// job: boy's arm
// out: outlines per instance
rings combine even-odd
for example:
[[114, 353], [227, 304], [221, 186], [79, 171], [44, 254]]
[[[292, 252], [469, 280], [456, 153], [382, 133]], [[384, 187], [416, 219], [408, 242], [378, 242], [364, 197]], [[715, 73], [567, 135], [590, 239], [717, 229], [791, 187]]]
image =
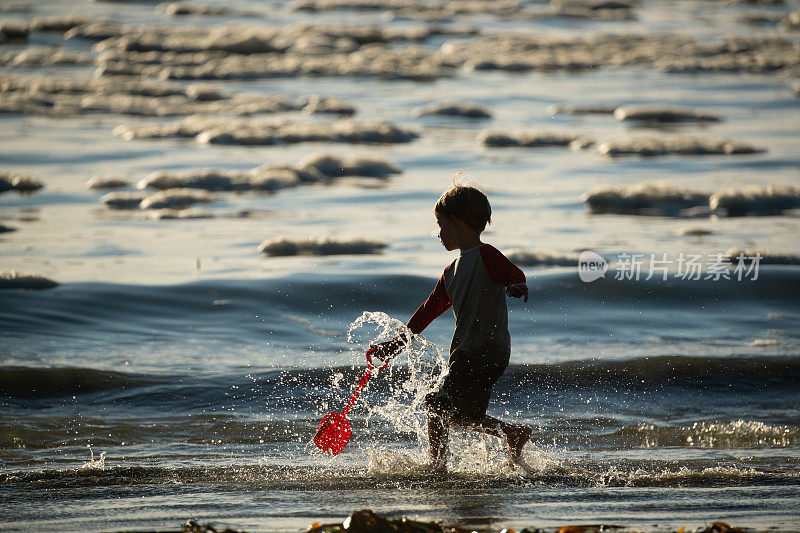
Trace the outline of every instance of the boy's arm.
[[481, 256], [484, 264], [492, 280], [506, 287], [508, 296], [519, 297], [523, 297], [526, 303], [528, 299], [528, 289], [526, 283], [525, 273], [498, 250], [491, 245], [485, 244], [480, 249]]
[[407, 327], [415, 334], [422, 332], [432, 321], [451, 307], [451, 303], [445, 289], [444, 282], [444, 273], [439, 279], [435, 287], [427, 299], [418, 308], [407, 323]]
[[[444, 287], [444, 273], [429, 296], [419, 307], [408, 321], [407, 326], [413, 334], [417, 334], [424, 330], [432, 321], [446, 311], [452, 305]], [[404, 332], [392, 339], [371, 346], [368, 353], [384, 361], [395, 357], [406, 345], [410, 340]]]

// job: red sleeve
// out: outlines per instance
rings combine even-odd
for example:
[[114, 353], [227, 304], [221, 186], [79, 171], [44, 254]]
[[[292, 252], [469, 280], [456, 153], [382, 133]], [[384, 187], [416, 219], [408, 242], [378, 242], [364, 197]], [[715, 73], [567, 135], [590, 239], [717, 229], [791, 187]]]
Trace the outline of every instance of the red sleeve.
[[444, 274], [442, 274], [435, 287], [425, 302], [422, 303], [407, 323], [407, 327], [415, 334], [422, 332], [432, 321], [452, 306], [444, 286]]
[[480, 247], [480, 251], [483, 262], [492, 280], [506, 287], [514, 284], [526, 282], [526, 278], [522, 270], [514, 264], [498, 250], [491, 245], [485, 244]]

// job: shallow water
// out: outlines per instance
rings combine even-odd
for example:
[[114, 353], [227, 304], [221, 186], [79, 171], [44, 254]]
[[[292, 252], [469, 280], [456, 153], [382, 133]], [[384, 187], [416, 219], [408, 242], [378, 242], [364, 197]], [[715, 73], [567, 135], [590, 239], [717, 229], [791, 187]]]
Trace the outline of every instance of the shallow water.
[[[0, 234], [0, 269], [34, 271], [62, 284], [44, 291], [0, 291], [0, 530], [56, 531], [174, 528], [188, 518], [256, 531], [295, 531], [315, 522], [340, 521], [354, 509], [495, 528], [608, 522], [646, 530], [703, 526], [717, 520], [760, 529], [800, 530], [800, 417], [800, 313], [796, 306], [800, 277], [797, 266], [761, 265], [756, 280], [679, 279], [676, 270], [680, 254], [710, 257], [735, 247], [800, 256], [798, 211], [776, 216], [682, 218], [589, 213], [581, 195], [598, 186], [656, 182], [708, 192], [751, 185], [799, 185], [800, 101], [791, 89], [799, 71], [673, 73], [646, 65], [513, 73], [459, 68], [452, 75], [425, 82], [364, 77], [282, 77], [202, 81], [229, 93], [277, 94], [295, 102], [312, 93], [335, 97], [356, 106], [355, 121], [387, 121], [420, 134], [413, 142], [380, 145], [319, 142], [258, 146], [195, 143], [194, 139], [123, 139], [112, 134], [114, 127], [174, 123], [185, 117], [152, 117], [100, 112], [54, 117], [13, 113], [0, 115], [0, 171], [29, 173], [45, 185], [30, 196], [11, 191], [0, 194], [0, 222], [17, 230]], [[504, 251], [545, 252], [559, 257], [590, 248], [612, 263], [604, 279], [584, 284], [573, 267], [525, 267], [532, 296], [528, 304], [509, 301], [513, 362], [496, 388], [489, 413], [534, 427], [534, 439], [524, 450], [525, 468], [508, 464], [500, 441], [455, 430], [447, 476], [426, 474], [422, 396], [440, 380], [453, 323], [448, 313], [433, 323], [412, 349], [374, 377], [351, 415], [354, 438], [338, 458], [322, 457], [310, 441], [322, 415], [341, 409], [364, 368], [363, 350], [413, 313], [452, 256], [443, 252], [435, 236], [432, 206], [457, 169], [487, 188], [495, 213], [484, 239]], [[85, 183], [93, 176], [120, 175], [133, 185], [154, 171], [211, 168], [246, 171], [264, 164], [296, 164], [318, 152], [385, 159], [404, 171], [388, 178], [342, 177], [270, 193], [214, 192], [207, 219], [151, 220], [143, 210], [109, 210]], [[768, 7], [689, 1], [635, 4], [636, 20], [610, 21], [455, 15], [453, 24], [474, 26], [483, 32], [569, 38], [609, 34], [675, 34], [711, 44], [726, 36], [786, 38], [798, 47], [800, 35], [774, 24], [748, 25], [739, 18], [747, 13], [781, 17], [799, 3]], [[292, 12], [287, 3], [238, 0], [229, 7], [260, 11], [255, 17], [167, 17], [148, 3], [27, 2], [33, 12], [3, 14], [14, 20], [73, 13], [131, 24], [194, 27], [312, 24], [377, 24], [388, 29], [421, 27], [423, 23], [372, 12]], [[703, 139], [733, 139], [766, 149], [762, 154], [605, 158], [590, 149], [485, 147], [476, 138], [486, 131], [577, 134], [601, 141], [680, 134]], [[607, 115], [554, 115], [550, 105], [648, 104], [678, 106], [722, 116], [720, 123], [629, 124]], [[256, 251], [261, 241], [352, 238], [386, 242], [380, 254], [265, 257]], [[622, 253], [668, 254], [669, 279], [616, 279]], [[0, 65], [3, 78], [88, 80], [95, 76], [95, 66], [15, 67]], [[414, 115], [415, 108], [446, 100], [477, 102], [493, 113], [490, 119]], [[96, 56], [90, 41], [34, 31], [26, 44], [0, 44], [0, 54], [38, 45], [54, 45]], [[235, 118], [332, 124], [337, 118], [291, 111]], [[432, 50], [473, 37], [433, 36], [416, 46]], [[706, 236], [679, 235], [688, 226], [712, 231]]]

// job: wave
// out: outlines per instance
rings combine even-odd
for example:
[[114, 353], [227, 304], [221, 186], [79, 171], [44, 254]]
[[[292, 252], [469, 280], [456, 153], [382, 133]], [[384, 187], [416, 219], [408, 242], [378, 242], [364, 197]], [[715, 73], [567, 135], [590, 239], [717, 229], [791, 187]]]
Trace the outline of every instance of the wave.
[[647, 357], [622, 360], [591, 360], [571, 361], [554, 364], [522, 365], [512, 366], [506, 372], [508, 380], [527, 386], [541, 384], [582, 387], [651, 388], [661, 386], [672, 386], [688, 389], [706, 390], [712, 388], [721, 388], [735, 391], [735, 387], [758, 388], [791, 388], [800, 382], [800, 357], [689, 357], [676, 355]]
[[[435, 279], [404, 275], [346, 275], [321, 277], [308, 274], [261, 280], [214, 280], [167, 286], [150, 286], [101, 283], [68, 283], [44, 292], [0, 291], [0, 332], [6, 338], [22, 337], [27, 345], [31, 334], [47, 337], [120, 333], [173, 335], [202, 330], [218, 334], [228, 332], [248, 343], [265, 338], [265, 324], [275, 334], [302, 337], [311, 326], [346, 332], [347, 326], [365, 310], [382, 310], [393, 316], [407, 318], [434, 285]], [[733, 332], [754, 336], [776, 327], [775, 319], [786, 318], [780, 326], [790, 329], [797, 319], [796, 296], [800, 287], [800, 270], [784, 266], [761, 267], [758, 279], [704, 280], [622, 280], [600, 279], [592, 283], [581, 283], [575, 270], [531, 274], [529, 281], [531, 300], [527, 306], [511, 305], [510, 324], [512, 338], [569, 334], [593, 343], [613, 334], [614, 338], [642, 342], [642, 326], [650, 337], [677, 331], [704, 339]], [[443, 319], [431, 326], [436, 329]]]
[[35, 398], [69, 396], [77, 394], [87, 394], [111, 390], [119, 390], [174, 382], [171, 377], [98, 370], [89, 368], [46, 368], [0, 367], [0, 396], [12, 398]]
[[[787, 389], [794, 390], [800, 381], [800, 357], [710, 357], [657, 356], [622, 360], [585, 360], [540, 364], [510, 365], [498, 384], [500, 391], [517, 393], [521, 390], [551, 389], [555, 387], [632, 389], [666, 387], [702, 390], [720, 388], [734, 393], [738, 388], [772, 390]], [[238, 373], [198, 375], [153, 374], [129, 373], [89, 368], [58, 367], [54, 368], [24, 367], [0, 367], [0, 397], [30, 399], [123, 391], [138, 394], [135, 389], [171, 388], [185, 393], [193, 391], [230, 396], [230, 389], [253, 392], [275, 394], [281, 389], [315, 390], [332, 388], [339, 389], [357, 381], [365, 367], [356, 365], [307, 368], [293, 368], [264, 371], [244, 370]], [[409, 370], [401, 361], [371, 381], [370, 387], [380, 389], [382, 384], [401, 384], [411, 377]]]

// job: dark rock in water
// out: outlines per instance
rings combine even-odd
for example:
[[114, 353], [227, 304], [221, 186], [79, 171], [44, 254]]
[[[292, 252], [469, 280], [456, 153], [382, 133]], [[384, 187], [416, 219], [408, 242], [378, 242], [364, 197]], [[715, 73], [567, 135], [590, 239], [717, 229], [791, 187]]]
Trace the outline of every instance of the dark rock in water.
[[[185, 88], [180, 85], [150, 80], [104, 78], [92, 80], [69, 80], [49, 78], [33, 81], [4, 75], [0, 80], [0, 112], [63, 116], [79, 115], [88, 112], [122, 114], [141, 116], [166, 116], [202, 114], [213, 115], [246, 115], [300, 110], [302, 106], [280, 95], [274, 94], [223, 93], [217, 87], [204, 84], [194, 84]], [[58, 49], [30, 48], [18, 53], [10, 53], [0, 56], [0, 64], [16, 65], [46, 65], [58, 62], [71, 64], [82, 61], [81, 56], [75, 57], [74, 53]]]
[[188, 520], [181, 525], [181, 533], [244, 533], [246, 532], [232, 529], [227, 527], [224, 529], [219, 529], [210, 523], [206, 524], [202, 524], [196, 520]]
[[721, 117], [708, 113], [704, 113], [692, 110], [663, 106], [620, 106], [614, 110], [614, 117], [619, 120], [623, 121], [627, 120], [649, 122], [717, 122], [721, 120]]
[[72, 51], [56, 47], [31, 47], [19, 51], [6, 53], [0, 56], [0, 63], [9, 67], [32, 66], [75, 65], [89, 65], [93, 63], [93, 59], [91, 55]]
[[55, 32], [64, 32], [76, 27], [90, 23], [90, 21], [84, 17], [76, 15], [69, 15], [67, 16], [49, 16], [45, 17], [39, 16], [34, 18], [29, 25], [30, 31]]
[[333, 114], [349, 116], [353, 115], [356, 111], [355, 107], [343, 101], [336, 98], [313, 95], [302, 100], [301, 104], [303, 107], [303, 113], [310, 114]]
[[107, 21], [93, 21], [93, 22], [75, 27], [65, 32], [64, 39], [79, 38], [83, 38], [95, 41], [99, 41], [119, 36], [126, 32], [126, 27], [118, 23]]
[[443, 102], [441, 103], [434, 103], [414, 110], [413, 114], [416, 116], [436, 115], [453, 116], [457, 116], [469, 118], [491, 118], [491, 112], [483, 106], [469, 102]]
[[766, 215], [779, 215], [786, 211], [800, 207], [800, 188], [789, 186], [758, 186], [754, 185], [740, 189], [732, 189], [714, 192], [709, 199], [709, 205], [711, 209], [722, 211], [729, 216]]
[[564, 104], [562, 105], [554, 105], [549, 107], [548, 110], [551, 114], [567, 114], [571, 115], [594, 114], [605, 114], [612, 115], [619, 106], [613, 105], [590, 105], [568, 104]]
[[30, 29], [27, 24], [16, 23], [9, 21], [0, 22], [0, 44], [15, 43], [21, 43], [27, 41]]
[[384, 242], [354, 238], [336, 240], [325, 238], [298, 240], [294, 240], [282, 238], [276, 238], [262, 242], [257, 250], [268, 256], [283, 256], [306, 255], [322, 256], [333, 255], [353, 255], [376, 254], [388, 245]]
[[602, 155], [613, 157], [632, 155], [649, 156], [688, 155], [731, 155], [760, 153], [766, 150], [733, 140], [710, 140], [676, 136], [663, 138], [639, 138], [623, 141], [601, 142], [595, 146], [596, 151]]
[[0, 13], [29, 13], [33, 11], [33, 7], [25, 3], [5, 2], [0, 4]]
[[313, 169], [329, 177], [359, 176], [383, 178], [395, 174], [401, 173], [402, 169], [387, 161], [374, 158], [359, 157], [341, 158], [331, 154], [321, 153], [310, 156], [298, 164], [298, 168], [305, 170]]
[[175, 220], [198, 219], [203, 219], [214, 218], [213, 214], [207, 211], [196, 210], [191, 208], [187, 209], [165, 209], [148, 210], [146, 215], [149, 220]]
[[593, 213], [638, 214], [668, 216], [679, 216], [681, 210], [698, 206], [708, 206], [708, 193], [680, 189], [664, 183], [645, 183], [628, 186], [606, 186], [597, 188], [583, 195], [583, 200]]
[[58, 286], [59, 283], [35, 273], [10, 270], [12, 271], [0, 271], [0, 289], [30, 289], [34, 290], [52, 288]]
[[800, 10], [797, 10], [790, 13], [785, 16], [781, 23], [782, 27], [786, 29], [791, 31], [800, 30]]
[[125, 188], [131, 184], [126, 179], [116, 176], [96, 176], [88, 180], [86, 186], [90, 189], [97, 190]]
[[197, 203], [208, 203], [213, 201], [213, 196], [206, 191], [188, 188], [179, 188], [177, 189], [169, 189], [158, 192], [148, 196], [141, 201], [139, 205], [140, 209], [183, 209], [188, 207]]
[[183, 188], [200, 189], [208, 191], [231, 191], [246, 188], [246, 174], [239, 171], [230, 171], [211, 169], [198, 169], [185, 171], [155, 171], [137, 183], [137, 188], [141, 189], [150, 188], [161, 190]]
[[521, 132], [482, 132], [478, 137], [478, 141], [485, 146], [494, 147], [567, 147], [574, 141], [581, 137], [575, 134], [543, 133]]
[[776, 25], [782, 21], [782, 17], [774, 15], [756, 14], [743, 14], [737, 19], [746, 24], [755, 26], [760, 25]]
[[236, 13], [225, 7], [178, 2], [169, 2], [156, 5], [156, 12], [172, 16], [202, 15], [203, 16], [222, 16], [231, 15]]
[[22, 194], [29, 194], [37, 191], [43, 188], [43, 184], [35, 178], [25, 174], [0, 171], [0, 193], [6, 192], [12, 190], [16, 190]]
[[678, 233], [679, 235], [701, 237], [699, 236], [709, 235], [714, 233], [713, 231], [705, 228], [697, 227], [685, 227], [680, 229]]
[[451, 527], [444, 527], [434, 522], [421, 522], [410, 520], [406, 518], [392, 519], [384, 518], [367, 509], [353, 512], [340, 524], [312, 525], [306, 533], [343, 533], [347, 532], [358, 533], [439, 533], [461, 531], [461, 528]]
[[144, 191], [123, 191], [108, 193], [101, 197], [100, 202], [112, 209], [138, 209], [140, 204], [149, 194]]
[[13, 227], [5, 225], [6, 224], [0, 224], [0, 233], [5, 233], [17, 231], [17, 229]]
[[386, 122], [359, 122], [348, 120], [343, 120], [332, 123], [310, 123], [286, 121], [278, 122], [207, 119], [200, 117], [190, 117], [182, 122], [170, 124], [142, 126], [118, 126], [113, 132], [127, 140], [142, 138], [196, 137], [197, 142], [204, 144], [229, 144], [257, 146], [309, 142], [324, 142], [366, 144], [385, 144], [410, 142], [419, 136], [417, 132]]
[[540, 252], [517, 250], [511, 250], [506, 255], [510, 260], [519, 266], [533, 267], [538, 266], [577, 266], [579, 261], [579, 255], [572, 253], [567, 254], [547, 252]]

